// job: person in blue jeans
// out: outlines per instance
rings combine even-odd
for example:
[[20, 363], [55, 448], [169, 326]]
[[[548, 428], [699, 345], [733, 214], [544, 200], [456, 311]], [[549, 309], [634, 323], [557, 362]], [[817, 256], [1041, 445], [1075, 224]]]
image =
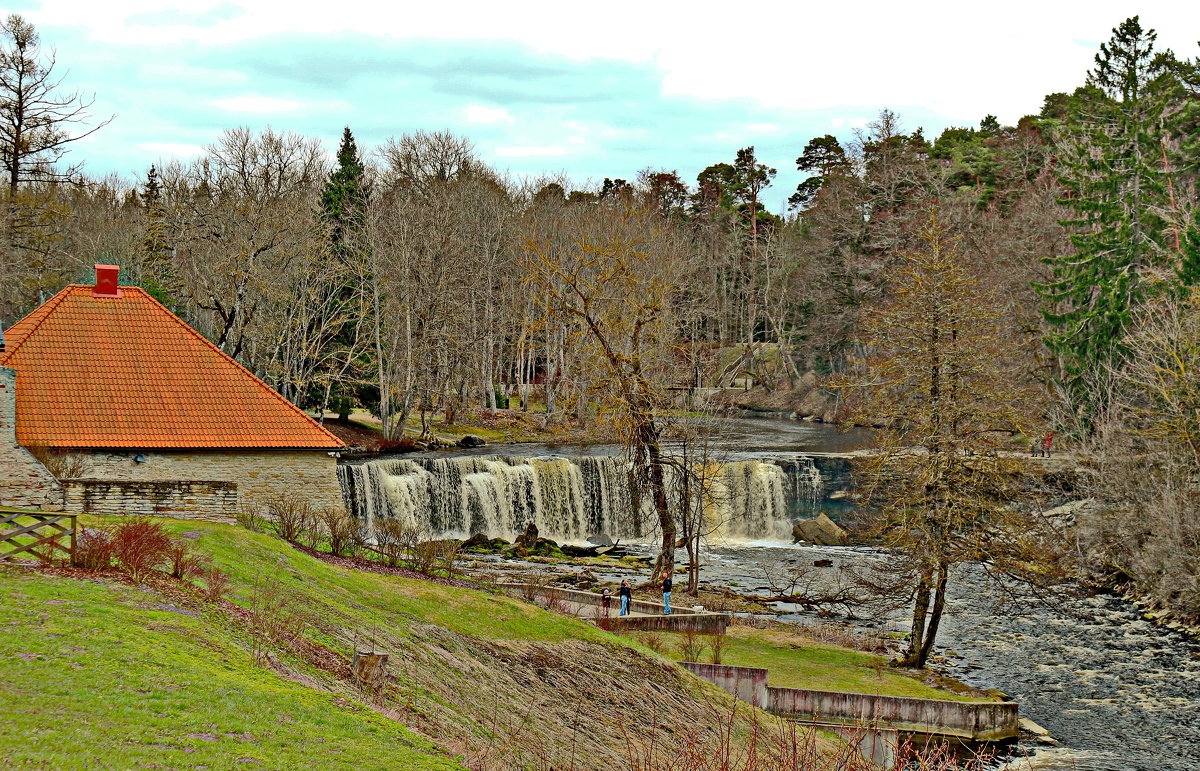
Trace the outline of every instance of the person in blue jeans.
[[619, 591], [620, 603], [620, 616], [626, 616], [629, 612], [629, 606], [632, 595], [631, 589], [627, 580], [622, 580]]
[[663, 577], [662, 586], [664, 609], [664, 615], [670, 615], [672, 612], [670, 605], [670, 596], [672, 589], [672, 577], [670, 572], [666, 572]]

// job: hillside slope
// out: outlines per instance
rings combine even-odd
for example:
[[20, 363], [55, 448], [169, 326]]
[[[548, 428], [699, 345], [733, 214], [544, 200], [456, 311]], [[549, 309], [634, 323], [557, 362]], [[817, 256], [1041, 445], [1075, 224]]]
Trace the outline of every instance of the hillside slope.
[[[624, 768], [631, 747], [672, 746], [686, 735], [711, 736], [729, 721], [733, 706], [727, 695], [635, 645], [581, 622], [502, 596], [430, 582], [333, 567], [271, 537], [232, 526], [165, 521], [170, 530], [191, 539], [233, 578], [228, 600], [213, 605], [166, 576], [139, 587], [114, 574], [97, 575], [68, 570], [0, 568], [0, 711], [0, 762], [59, 768], [190, 767], [351, 767], [420, 769], [479, 768]], [[351, 680], [348, 663], [352, 650], [366, 647], [391, 654], [390, 681], [382, 692], [369, 693]], [[751, 732], [744, 706], [734, 721], [734, 742]]]

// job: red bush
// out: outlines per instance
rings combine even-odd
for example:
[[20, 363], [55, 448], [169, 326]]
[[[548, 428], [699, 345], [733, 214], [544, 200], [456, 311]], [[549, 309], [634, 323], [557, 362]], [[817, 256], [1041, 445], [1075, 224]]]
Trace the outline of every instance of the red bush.
[[112, 529], [111, 534], [113, 556], [118, 566], [127, 572], [136, 580], [142, 580], [150, 571], [170, 561], [173, 540], [160, 524], [141, 518], [121, 522]]
[[112, 566], [113, 558], [113, 545], [111, 535], [104, 530], [95, 528], [81, 528], [76, 537], [74, 564], [79, 568], [96, 571], [105, 570]]

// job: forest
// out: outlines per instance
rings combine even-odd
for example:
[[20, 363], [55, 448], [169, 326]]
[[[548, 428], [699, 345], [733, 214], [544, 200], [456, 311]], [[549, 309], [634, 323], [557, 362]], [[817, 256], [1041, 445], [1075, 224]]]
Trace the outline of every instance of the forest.
[[630, 411], [663, 409], [669, 391], [752, 385], [774, 403], [837, 422], [851, 414], [837, 386], [881, 353], [867, 319], [894, 301], [905, 257], [921, 249], [932, 215], [955, 245], [955, 259], [996, 308], [994, 333], [981, 337], [976, 355], [1003, 365], [1002, 381], [1023, 395], [1010, 446], [1021, 449], [1052, 430], [1078, 462], [1081, 491], [1098, 502], [1076, 529], [1084, 565], [1099, 581], [1132, 585], [1156, 603], [1191, 619], [1200, 616], [1200, 491], [1200, 289], [1200, 60], [1157, 47], [1155, 33], [1134, 16], [1116, 27], [1073, 92], [1047, 94], [1040, 112], [1004, 126], [993, 116], [931, 136], [888, 109], [850, 137], [818, 136], [796, 147], [796, 168], [807, 175], [780, 212], [761, 203], [776, 174], [750, 147], [732, 148], [691, 180], [648, 161], [636, 177], [583, 186], [565, 177], [515, 178], [480, 159], [470, 138], [430, 127], [363, 148], [345, 127], [333, 163], [322, 140], [278, 129], [229, 128], [196, 159], [149, 168], [141, 180], [89, 176], [72, 143], [105, 126], [85, 95], [65, 89], [35, 29], [19, 16], [8, 17], [0, 59], [0, 153], [7, 181], [0, 328], [11, 324], [67, 283], [88, 283], [93, 263], [120, 264], [123, 283], [141, 286], [295, 403], [320, 415], [369, 410], [392, 440], [409, 427], [428, 432], [430, 419], [504, 408], [536, 410], [547, 425], [602, 432], [618, 392]]

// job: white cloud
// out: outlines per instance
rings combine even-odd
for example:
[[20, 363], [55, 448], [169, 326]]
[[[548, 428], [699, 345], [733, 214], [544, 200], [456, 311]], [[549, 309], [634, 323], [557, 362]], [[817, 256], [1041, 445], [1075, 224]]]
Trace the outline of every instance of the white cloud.
[[478, 124], [495, 124], [499, 123], [510, 124], [515, 123], [515, 118], [504, 108], [473, 104], [466, 106], [463, 110], [464, 119], [469, 123]]
[[[333, 14], [324, 0], [125, 0], [119, 3], [98, 3], [93, 0], [45, 0], [41, 9], [27, 14], [35, 23], [53, 25], [69, 19], [96, 40], [152, 45], [241, 43], [276, 34], [319, 35], [354, 33], [374, 38], [515, 41], [540, 51], [577, 59], [601, 58], [646, 63], [661, 69], [663, 93], [700, 98], [749, 98], [772, 108], [819, 109], [851, 104], [865, 108], [922, 106], [957, 121], [975, 122], [990, 111], [1007, 123], [1039, 108], [1042, 94], [1080, 85], [1099, 41], [1132, 12], [1127, 0], [1092, 0], [1083, 13], [1078, 3], [1012, 0], [1001, 6], [930, 0], [919, 7], [882, 0], [820, 5], [784, 0], [769, 0], [755, 7], [756, 18], [770, 19], [749, 36], [729, 36], [731, 13], [727, 3], [703, 0], [688, 3], [611, 0], [600, 13], [587, 4], [564, 4], [557, 0], [521, 0], [512, 4], [463, 0], [455, 7], [453, 24], [446, 24], [446, 6], [435, 3], [380, 4], [372, 0], [343, 0]], [[1165, 0], [1143, 0], [1137, 9], [1144, 24], [1160, 30], [1159, 44], [1190, 58], [1196, 55], [1196, 28], [1200, 26], [1200, 4]]]
[[541, 157], [556, 157], [568, 154], [568, 149], [558, 145], [526, 145], [524, 146], [509, 146], [497, 147], [494, 152], [496, 156], [512, 158]]
[[281, 113], [294, 111], [301, 106], [301, 102], [273, 97], [255, 96], [245, 96], [214, 100], [210, 104], [221, 109], [233, 112], [263, 114]]

